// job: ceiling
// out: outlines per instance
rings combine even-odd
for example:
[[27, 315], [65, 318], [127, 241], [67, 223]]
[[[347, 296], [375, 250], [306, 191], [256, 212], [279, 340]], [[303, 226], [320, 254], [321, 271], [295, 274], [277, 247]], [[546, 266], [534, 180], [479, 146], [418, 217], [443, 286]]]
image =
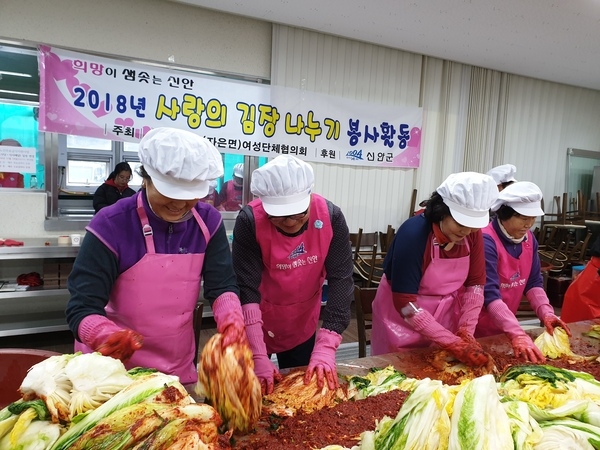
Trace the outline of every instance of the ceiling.
[[[170, 0], [186, 4], [316, 31], [495, 70], [576, 86], [600, 90], [600, 0], [369, 0]], [[36, 52], [0, 44], [0, 71], [31, 73], [31, 79], [1, 74], [0, 89], [38, 94], [39, 82]], [[37, 102], [38, 98], [26, 95], [1, 93], [0, 97], [23, 101]]]
[[[35, 50], [29, 50], [0, 44], [0, 98], [30, 102], [38, 102], [39, 85], [40, 83], [37, 60], [37, 54]], [[16, 73], [29, 74], [31, 77], [21, 77], [2, 73], [3, 71]]]
[[453, 61], [554, 82], [600, 90], [600, 0], [369, 0], [172, 0], [178, 2], [353, 39]]

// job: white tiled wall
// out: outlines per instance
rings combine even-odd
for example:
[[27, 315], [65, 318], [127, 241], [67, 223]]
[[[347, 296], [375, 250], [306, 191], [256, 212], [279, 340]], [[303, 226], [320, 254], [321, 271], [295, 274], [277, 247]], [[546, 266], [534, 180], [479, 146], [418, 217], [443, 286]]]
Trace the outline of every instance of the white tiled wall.
[[54, 231], [50, 232], [45, 230], [44, 225], [46, 217], [46, 193], [38, 191], [31, 191], [12, 189], [0, 189], [0, 238], [28, 238], [51, 237], [72, 233], [68, 231]]

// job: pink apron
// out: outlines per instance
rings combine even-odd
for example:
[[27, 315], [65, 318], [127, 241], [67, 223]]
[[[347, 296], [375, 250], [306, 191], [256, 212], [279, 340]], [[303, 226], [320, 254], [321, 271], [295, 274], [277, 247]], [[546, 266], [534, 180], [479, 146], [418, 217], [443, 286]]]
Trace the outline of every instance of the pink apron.
[[316, 331], [321, 308], [322, 287], [326, 274], [324, 263], [333, 235], [326, 199], [312, 193], [308, 230], [296, 237], [284, 236], [270, 223], [260, 201], [254, 201], [249, 204], [253, 207], [256, 226], [256, 237], [261, 250], [264, 268], [259, 289], [261, 296], [261, 307], [264, 337], [268, 353], [276, 353], [289, 350], [309, 339]]
[[[420, 283], [417, 300], [417, 305], [431, 313], [438, 322], [450, 331], [455, 332], [457, 328], [459, 311], [457, 297], [469, 273], [469, 255], [457, 258], [440, 258], [440, 248], [433, 237], [433, 242], [431, 246], [432, 259], [424, 273]], [[373, 304], [373, 325], [371, 337], [371, 355], [376, 355], [429, 346], [431, 342], [415, 331], [405, 321], [394, 307], [391, 286], [384, 275], [381, 280]], [[469, 249], [466, 239], [463, 244]]]
[[[491, 223], [481, 231], [493, 238], [495, 242], [498, 254], [498, 259], [497, 268], [499, 279], [501, 300], [494, 301], [504, 301], [512, 313], [516, 314], [516, 312], [519, 306], [528, 280], [530, 275], [533, 256], [533, 247], [531, 243], [533, 236], [528, 230], [527, 239], [522, 242], [522, 252], [519, 258], [515, 258], [507, 252], [499, 236], [498, 236]], [[494, 320], [484, 307], [480, 314], [474, 337], [483, 337], [505, 333], [502, 329], [496, 325]]]
[[233, 181], [229, 181], [225, 186], [226, 192], [226, 200], [220, 205], [227, 211], [236, 211], [240, 209], [243, 203], [242, 198], [242, 189], [236, 189]]
[[[129, 368], [138, 366], [155, 368], [164, 373], [177, 375], [183, 384], [195, 382], [197, 378], [197, 372], [193, 362], [196, 346], [193, 327], [193, 312], [198, 301], [204, 254], [155, 254], [152, 229], [142, 204], [142, 196], [138, 196], [137, 209], [145, 237], [147, 252], [142, 259], [118, 277], [112, 290], [106, 310], [107, 317], [123, 328], [131, 329], [143, 335], [144, 341], [143, 347], [135, 353], [125, 366]], [[192, 209], [193, 214], [203, 233], [207, 243], [210, 239], [210, 233], [196, 210]], [[75, 351], [92, 352], [86, 345], [75, 341]]]

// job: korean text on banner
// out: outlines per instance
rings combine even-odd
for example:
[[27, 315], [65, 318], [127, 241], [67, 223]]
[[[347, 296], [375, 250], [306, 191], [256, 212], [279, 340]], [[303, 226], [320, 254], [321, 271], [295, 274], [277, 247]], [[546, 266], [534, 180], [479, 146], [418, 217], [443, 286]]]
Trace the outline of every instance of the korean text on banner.
[[256, 156], [273, 157], [283, 153], [295, 155], [306, 160], [347, 165], [414, 168], [419, 166], [421, 144], [422, 108], [406, 106], [382, 105], [320, 94], [308, 91], [208, 76], [180, 70], [173, 70], [79, 53], [47, 46], [40, 46], [39, 57], [41, 78], [40, 97], [40, 129], [45, 131], [107, 139], [136, 142], [152, 128], [167, 126], [191, 130], [211, 140], [221, 152]]

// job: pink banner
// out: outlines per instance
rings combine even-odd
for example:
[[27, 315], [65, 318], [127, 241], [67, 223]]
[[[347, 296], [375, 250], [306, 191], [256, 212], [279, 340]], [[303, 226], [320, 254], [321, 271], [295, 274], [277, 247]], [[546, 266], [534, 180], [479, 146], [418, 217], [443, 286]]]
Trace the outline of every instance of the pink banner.
[[40, 45], [39, 56], [41, 80], [40, 95], [40, 129], [44, 131], [106, 139], [136, 142], [152, 128], [166, 126], [187, 129], [209, 138], [222, 153], [270, 157], [287, 152], [307, 160], [329, 163], [386, 167], [417, 168], [420, 163], [422, 108], [368, 103], [301, 90], [209, 76], [79, 53]]

